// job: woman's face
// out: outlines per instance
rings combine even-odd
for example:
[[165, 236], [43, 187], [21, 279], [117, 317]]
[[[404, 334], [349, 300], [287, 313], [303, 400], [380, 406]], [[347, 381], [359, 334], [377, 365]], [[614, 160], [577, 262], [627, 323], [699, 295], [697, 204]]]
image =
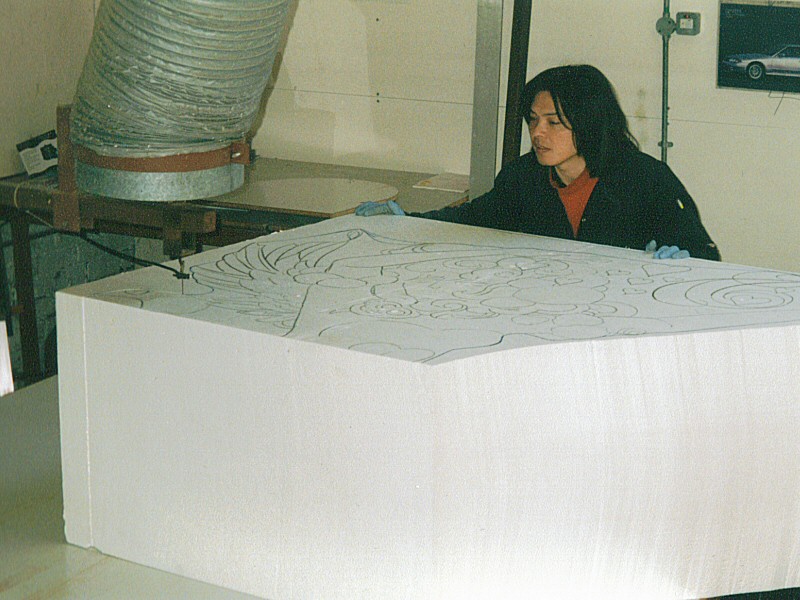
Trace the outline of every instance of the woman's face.
[[545, 166], [556, 167], [559, 173], [571, 173], [578, 169], [576, 176], [585, 169], [585, 161], [578, 155], [570, 125], [559, 118], [551, 94], [545, 90], [536, 95], [531, 108], [529, 127], [529, 131], [534, 152], [539, 163]]

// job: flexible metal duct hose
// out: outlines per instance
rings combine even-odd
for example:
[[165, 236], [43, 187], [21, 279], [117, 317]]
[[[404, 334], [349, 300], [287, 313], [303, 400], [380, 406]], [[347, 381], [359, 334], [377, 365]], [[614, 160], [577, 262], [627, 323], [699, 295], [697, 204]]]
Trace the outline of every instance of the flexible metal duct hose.
[[[74, 145], [106, 157], [161, 157], [202, 152], [223, 148], [247, 135], [257, 115], [286, 20], [289, 0], [104, 0], [100, 2], [94, 33], [71, 111], [71, 139]], [[209, 195], [206, 184], [193, 185], [208, 176], [192, 177], [187, 190], [177, 190], [168, 176], [120, 175], [125, 181], [117, 191], [113, 174], [79, 162], [77, 171], [78, 187], [109, 196], [159, 200], [159, 188], [167, 187], [165, 200]], [[186, 174], [179, 176], [178, 188], [186, 186]], [[231, 175], [223, 170], [222, 177]]]

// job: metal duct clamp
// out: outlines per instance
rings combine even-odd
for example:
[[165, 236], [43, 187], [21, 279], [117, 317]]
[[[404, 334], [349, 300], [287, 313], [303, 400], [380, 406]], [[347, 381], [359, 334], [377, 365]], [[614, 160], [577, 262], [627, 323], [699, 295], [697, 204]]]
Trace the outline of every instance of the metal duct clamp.
[[245, 141], [237, 141], [225, 147], [210, 151], [187, 153], [158, 157], [118, 157], [99, 154], [83, 146], [74, 146], [76, 158], [85, 164], [106, 169], [145, 173], [183, 173], [217, 168], [232, 164], [250, 165], [250, 144]]
[[250, 164], [251, 152], [250, 144], [245, 141], [236, 141], [224, 147], [210, 151], [186, 153], [157, 157], [127, 157], [103, 155], [83, 146], [75, 145], [76, 178], [79, 189], [97, 195], [121, 199], [151, 201], [184, 201], [208, 198], [231, 192], [244, 183], [244, 166]]

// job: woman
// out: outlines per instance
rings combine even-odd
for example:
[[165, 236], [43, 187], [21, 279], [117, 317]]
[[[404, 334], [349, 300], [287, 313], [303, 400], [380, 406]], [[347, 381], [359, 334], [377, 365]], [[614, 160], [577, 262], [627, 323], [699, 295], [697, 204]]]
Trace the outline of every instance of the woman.
[[[509, 164], [500, 171], [490, 192], [463, 205], [413, 216], [629, 248], [654, 250], [657, 258], [680, 258], [688, 256], [719, 260], [719, 252], [702, 225], [696, 206], [684, 187], [667, 165], [640, 151], [610, 82], [598, 69], [587, 64], [549, 68], [533, 78], [525, 87], [522, 100], [533, 149]], [[365, 203], [356, 209], [356, 214], [404, 214], [396, 203], [380, 205]]]

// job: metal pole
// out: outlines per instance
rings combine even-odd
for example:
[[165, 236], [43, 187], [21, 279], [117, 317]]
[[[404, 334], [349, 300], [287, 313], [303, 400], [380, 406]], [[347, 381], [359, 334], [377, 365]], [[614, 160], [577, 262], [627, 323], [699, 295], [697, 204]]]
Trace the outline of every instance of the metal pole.
[[507, 89], [505, 123], [503, 141], [502, 165], [505, 165], [519, 157], [521, 147], [522, 109], [526, 110], [530, 107], [521, 107], [520, 103], [523, 90], [526, 83], [529, 39], [532, 7], [532, 0], [515, 0], [514, 2]]
[[479, 0], [477, 10], [476, 50], [471, 149], [470, 180], [470, 200], [492, 189], [496, 172], [498, 122], [503, 4], [502, 0]]
[[11, 218], [15, 283], [19, 308], [19, 331], [20, 335], [24, 378], [27, 384], [33, 383], [42, 379], [42, 372], [36, 311], [31, 250], [30, 243], [28, 218], [21, 211], [14, 214]]
[[668, 96], [669, 74], [669, 41], [670, 37], [676, 28], [676, 23], [670, 16], [670, 0], [664, 0], [663, 14], [656, 24], [656, 28], [658, 32], [662, 37], [662, 109], [661, 140], [659, 144], [661, 148], [661, 161], [667, 163], [667, 150], [673, 145], [668, 140], [668, 115], [669, 107]]

